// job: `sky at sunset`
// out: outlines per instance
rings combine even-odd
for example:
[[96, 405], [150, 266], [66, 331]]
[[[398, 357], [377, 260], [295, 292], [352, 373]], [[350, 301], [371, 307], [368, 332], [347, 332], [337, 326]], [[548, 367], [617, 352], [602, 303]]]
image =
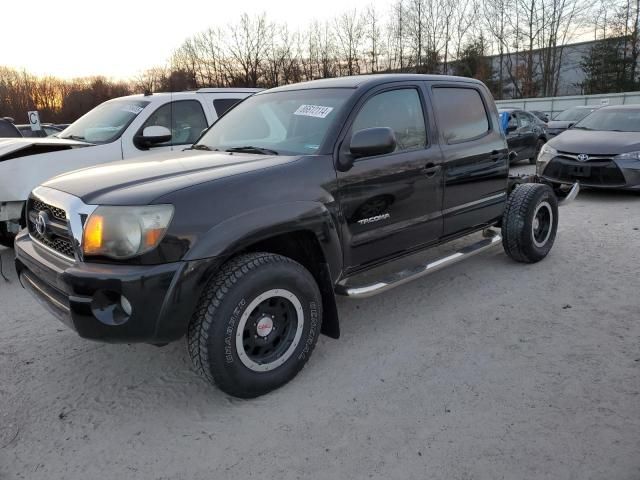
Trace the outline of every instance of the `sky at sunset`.
[[[323, 20], [351, 8], [365, 8], [372, 0], [323, 0], [319, 2], [275, 0], [264, 1], [256, 0], [212, 1], [182, 0], [173, 2], [159, 1], [155, 2], [132, 0], [110, 0], [106, 2], [93, 0], [67, 0], [63, 2], [11, 0], [3, 0], [0, 9], [1, 27], [0, 66], [22, 68], [39, 75], [53, 75], [67, 78], [99, 74], [119, 78], [130, 77], [151, 66], [163, 64], [184, 39], [210, 26], [224, 25], [237, 20], [242, 13], [257, 14], [265, 12], [271, 21], [286, 21], [292, 29], [303, 28], [315, 18]], [[374, 4], [386, 14], [390, 2], [374, 0]]]

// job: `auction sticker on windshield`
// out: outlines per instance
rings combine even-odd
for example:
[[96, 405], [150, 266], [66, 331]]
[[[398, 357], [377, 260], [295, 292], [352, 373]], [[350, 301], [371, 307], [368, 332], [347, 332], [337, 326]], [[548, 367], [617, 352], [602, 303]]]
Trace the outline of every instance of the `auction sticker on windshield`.
[[325, 118], [333, 109], [333, 107], [322, 106], [316, 105], [300, 105], [293, 115], [316, 117], [317, 118]]

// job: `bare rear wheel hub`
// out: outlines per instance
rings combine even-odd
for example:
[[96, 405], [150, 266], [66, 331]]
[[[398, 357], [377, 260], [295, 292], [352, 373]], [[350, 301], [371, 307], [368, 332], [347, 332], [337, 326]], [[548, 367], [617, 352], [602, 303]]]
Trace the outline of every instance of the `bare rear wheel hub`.
[[547, 201], [543, 201], [537, 206], [533, 216], [532, 227], [532, 239], [536, 247], [541, 248], [547, 243], [551, 235], [554, 220], [552, 207]]

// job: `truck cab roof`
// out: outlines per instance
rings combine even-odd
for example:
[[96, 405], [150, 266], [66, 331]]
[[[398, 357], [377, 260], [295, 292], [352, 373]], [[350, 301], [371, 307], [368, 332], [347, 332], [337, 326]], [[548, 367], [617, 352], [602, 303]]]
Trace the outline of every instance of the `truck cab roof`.
[[322, 88], [367, 88], [382, 84], [389, 83], [407, 81], [436, 81], [457, 82], [472, 83], [483, 86], [482, 82], [475, 79], [465, 77], [428, 74], [400, 74], [378, 74], [356, 75], [347, 77], [331, 78], [315, 80], [278, 87], [268, 90], [268, 93], [290, 90], [298, 90]]

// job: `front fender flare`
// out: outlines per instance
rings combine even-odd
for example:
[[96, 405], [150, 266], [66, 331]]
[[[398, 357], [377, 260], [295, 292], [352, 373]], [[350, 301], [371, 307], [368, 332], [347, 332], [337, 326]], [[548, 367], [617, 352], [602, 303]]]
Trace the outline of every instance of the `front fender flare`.
[[298, 231], [310, 231], [314, 233], [320, 245], [334, 281], [342, 268], [342, 250], [337, 227], [331, 214], [325, 205], [318, 202], [304, 201], [298, 201], [261, 207], [227, 219], [214, 226], [197, 240], [184, 257], [187, 261], [205, 258], [229, 256], [259, 241], [281, 234]]
[[324, 257], [324, 262], [319, 267], [317, 272], [312, 272], [318, 281], [323, 296], [324, 315], [322, 333], [337, 339], [340, 334], [337, 308], [334, 290], [334, 286], [342, 269], [342, 251], [338, 230], [328, 209], [322, 203], [301, 201], [262, 207], [228, 219], [218, 224], [197, 240], [184, 259], [188, 261], [197, 259], [217, 257], [223, 259], [231, 256], [257, 242], [282, 234], [303, 231], [311, 231], [318, 241]]

